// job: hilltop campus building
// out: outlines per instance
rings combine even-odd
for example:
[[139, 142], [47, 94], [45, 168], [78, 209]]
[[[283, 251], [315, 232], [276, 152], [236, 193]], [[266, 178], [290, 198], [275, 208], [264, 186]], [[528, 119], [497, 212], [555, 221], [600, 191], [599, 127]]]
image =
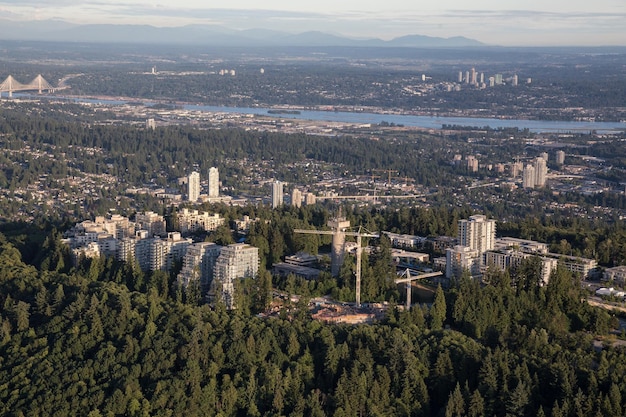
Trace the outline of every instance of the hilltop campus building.
[[[136, 262], [142, 271], [170, 271], [177, 261], [183, 265], [176, 282], [185, 289], [191, 285], [197, 285], [201, 293], [215, 296], [217, 292], [228, 308], [234, 308], [234, 292], [237, 279], [257, 276], [259, 261], [258, 248], [243, 244], [234, 244], [223, 247], [209, 242], [194, 243], [192, 239], [183, 237], [181, 232], [165, 232], [165, 218], [153, 212], [137, 213], [134, 223], [121, 215], [113, 215], [108, 218], [102, 216], [96, 217], [95, 221], [88, 220], [77, 224], [65, 234], [65, 240], [71, 249], [75, 264], [82, 257], [93, 258], [104, 256], [114, 257], [117, 261]], [[225, 221], [218, 215], [184, 209], [176, 215], [184, 233], [200, 230], [212, 231]]]
[[450, 279], [460, 277], [464, 271], [468, 271], [473, 276], [480, 276], [487, 267], [493, 266], [502, 270], [516, 267], [525, 259], [536, 255], [540, 259], [542, 266], [541, 281], [542, 285], [548, 283], [551, 272], [560, 264], [568, 270], [584, 278], [592, 277], [597, 271], [597, 262], [593, 259], [550, 253], [545, 243], [507, 237], [495, 238], [496, 228], [495, 220], [488, 220], [482, 215], [476, 215], [467, 220], [459, 220], [458, 229], [457, 245], [446, 250], [446, 277]]

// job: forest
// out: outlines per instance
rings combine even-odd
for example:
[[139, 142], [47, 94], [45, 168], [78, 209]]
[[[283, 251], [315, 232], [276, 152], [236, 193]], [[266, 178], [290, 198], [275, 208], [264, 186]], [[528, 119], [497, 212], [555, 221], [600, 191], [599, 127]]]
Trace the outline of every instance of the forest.
[[[510, 272], [489, 270], [485, 277], [486, 287], [464, 276], [447, 292], [438, 287], [432, 305], [416, 304], [409, 312], [391, 306], [382, 322], [366, 325], [331, 325], [311, 320], [303, 301], [278, 317], [262, 318], [254, 314], [267, 308], [269, 287], [261, 284], [268, 274], [263, 267], [258, 278], [241, 284], [238, 295], [240, 308], [228, 312], [219, 303], [213, 308], [183, 295], [173, 284], [173, 277], [165, 272], [143, 273], [129, 264], [99, 259], [72, 267], [54, 229], [38, 244], [29, 240], [34, 234], [4, 227], [0, 240], [0, 414], [16, 416], [106, 415], [325, 416], [621, 416], [626, 406], [626, 352], [608, 337], [617, 320], [604, 310], [589, 307], [578, 279], [560, 268], [553, 273], [547, 286], [538, 286], [539, 264], [532, 259]], [[594, 348], [594, 337], [607, 341], [601, 351]], [[372, 286], [391, 288], [388, 282], [378, 282]], [[369, 259], [369, 265], [375, 269], [377, 260]]]
[[[350, 257], [337, 279], [325, 275], [317, 282], [272, 278], [268, 268], [286, 255], [305, 249], [314, 253], [329, 242], [316, 236], [294, 236], [293, 228], [323, 228], [338, 206], [282, 207], [274, 211], [265, 206], [234, 207], [223, 204], [205, 204], [197, 208], [222, 214], [230, 223], [244, 215], [261, 219], [251, 227], [245, 241], [259, 247], [262, 259], [259, 276], [238, 285], [237, 309], [229, 312], [219, 303], [213, 308], [174, 284], [176, 271], [141, 272], [134, 264], [106, 259], [85, 260], [74, 266], [61, 240], [63, 231], [77, 220], [114, 209], [131, 216], [139, 207], [171, 216], [173, 208], [154, 199], [138, 199], [135, 207], [120, 199], [127, 184], [167, 184], [196, 163], [201, 170], [240, 158], [250, 163], [227, 165], [228, 185], [249, 181], [248, 165], [267, 163], [277, 168], [274, 174], [305, 178], [308, 174], [289, 165], [309, 159], [342, 173], [389, 166], [429, 187], [457, 185], [462, 174], [446, 162], [458, 149], [471, 150], [466, 137], [444, 140], [436, 135], [396, 136], [385, 141], [348, 136], [330, 139], [310, 136], [246, 132], [240, 129], [204, 130], [175, 126], [150, 131], [124, 126], [106, 126], [93, 120], [69, 121], [74, 106], [60, 106], [54, 117], [20, 106], [1, 110], [0, 185], [12, 199], [2, 201], [3, 216], [19, 210], [15, 190], [42, 181], [46, 187], [67, 176], [88, 178], [110, 174], [120, 181], [90, 197], [87, 204], [19, 223], [4, 217], [0, 223], [0, 414], [11, 416], [195, 416], [548, 416], [552, 417], [621, 416], [626, 412], [626, 355], [618, 316], [590, 306], [578, 277], [558, 268], [546, 286], [539, 286], [539, 264], [532, 258], [510, 271], [487, 270], [483, 286], [464, 275], [445, 292], [438, 286], [432, 303], [417, 303], [409, 311], [399, 308], [402, 292], [392, 283], [388, 241], [382, 238], [363, 260], [363, 293], [366, 300], [390, 302], [385, 319], [368, 325], [331, 325], [310, 319], [306, 298], [327, 293], [345, 302], [353, 295]], [[606, 196], [552, 196], [548, 191], [527, 202], [527, 194], [504, 194], [505, 203], [492, 204], [469, 192], [489, 217], [508, 215], [498, 225], [499, 234], [548, 242], [553, 250], [595, 257], [605, 267], [626, 262], [626, 229], [622, 218], [587, 218], [544, 211], [545, 201], [572, 198], [589, 207]], [[341, 207], [350, 222], [376, 232], [384, 230], [427, 236], [455, 236], [457, 221], [477, 212], [477, 205], [462, 203], [453, 191], [442, 191], [425, 206]], [[260, 317], [272, 300], [271, 287], [304, 297], [276, 317]], [[525, 145], [519, 138], [493, 146], [491, 155], [512, 153]], [[225, 243], [235, 241], [229, 226], [203, 238]], [[622, 148], [600, 143], [601, 152], [623, 158]], [[624, 208], [624, 197], [610, 197], [609, 204]]]

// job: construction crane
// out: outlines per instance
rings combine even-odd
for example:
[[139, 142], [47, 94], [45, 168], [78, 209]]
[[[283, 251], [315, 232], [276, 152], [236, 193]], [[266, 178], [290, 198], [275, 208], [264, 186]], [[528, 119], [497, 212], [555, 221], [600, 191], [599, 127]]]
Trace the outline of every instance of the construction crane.
[[407, 182], [415, 182], [416, 180], [407, 176], [402, 177], [396, 176], [390, 178], [400, 180], [402, 181]]
[[328, 225], [332, 230], [317, 230], [295, 229], [295, 233], [326, 235], [332, 235], [331, 272], [333, 276], [337, 276], [341, 267], [345, 253], [345, 236], [351, 236], [356, 237], [356, 269], [355, 273], [356, 277], [355, 294], [356, 306], [360, 308], [361, 302], [360, 298], [361, 288], [361, 251], [362, 253], [361, 240], [363, 237], [370, 238], [378, 238], [380, 235], [361, 231], [366, 230], [360, 226], [357, 232], [346, 231], [350, 226], [350, 222], [344, 218], [336, 218], [329, 220]]
[[411, 294], [412, 282], [417, 280], [439, 276], [443, 275], [441, 271], [436, 272], [417, 275], [411, 276], [410, 270], [411, 269], [407, 268], [398, 279], [394, 280], [396, 284], [405, 283], [406, 285], [406, 310], [410, 309], [411, 303]]
[[388, 184], [392, 184], [391, 183], [392, 174], [397, 174], [398, 172], [397, 170], [385, 169], [372, 169], [373, 172], [384, 172], [388, 174]]

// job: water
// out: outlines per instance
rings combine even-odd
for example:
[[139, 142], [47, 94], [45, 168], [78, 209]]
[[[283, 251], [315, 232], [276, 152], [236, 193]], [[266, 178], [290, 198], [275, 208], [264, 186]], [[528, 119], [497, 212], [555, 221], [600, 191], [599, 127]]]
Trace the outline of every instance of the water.
[[[445, 125], [469, 126], [481, 128], [487, 126], [493, 129], [510, 128], [526, 129], [535, 133], [559, 133], [574, 132], [587, 133], [593, 131], [600, 133], [609, 133], [626, 132], [626, 123], [614, 122], [547, 121], [539, 120], [508, 119], [486, 118], [405, 115], [389, 114], [382, 114], [366, 112], [327, 111], [315, 110], [299, 110], [300, 114], [268, 114], [270, 108], [256, 107], [237, 107], [194, 105], [181, 105], [184, 110], [218, 113], [249, 114], [267, 116], [271, 116], [282, 119], [291, 119], [336, 122], [356, 124], [369, 124], [373, 125], [385, 122], [391, 124], [430, 129], [440, 129]], [[53, 98], [66, 99], [81, 103], [102, 104], [115, 106], [129, 103], [123, 100], [79, 98], [52, 97]], [[27, 93], [18, 96], [31, 97]], [[143, 102], [147, 105], [156, 104], [151, 102]]]
[[[459, 117], [444, 117], [371, 113], [363, 112], [338, 112], [311, 110], [301, 110], [299, 114], [289, 114], [271, 115], [283, 119], [292, 119], [337, 122], [360, 124], [379, 124], [383, 122], [392, 123], [398, 125], [431, 129], [440, 129], [445, 125], [484, 127], [488, 126], [493, 129], [504, 128], [511, 128], [528, 129], [532, 132], [588, 132], [593, 131], [604, 133], [626, 131], [626, 123], [612, 122], [545, 121], [535, 120], [483, 118]], [[192, 105], [184, 105], [183, 109], [203, 111], [263, 115], [268, 116], [268, 108], [250, 108]]]

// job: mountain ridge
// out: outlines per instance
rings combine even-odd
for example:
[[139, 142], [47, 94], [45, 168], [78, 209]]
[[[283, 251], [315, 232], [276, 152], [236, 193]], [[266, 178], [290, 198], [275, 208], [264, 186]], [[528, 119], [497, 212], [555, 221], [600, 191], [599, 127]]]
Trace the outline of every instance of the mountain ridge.
[[149, 25], [119, 24], [91, 24], [79, 25], [59, 20], [27, 21], [17, 22], [0, 18], [0, 39], [7, 40], [91, 43], [180, 44], [216, 46], [316, 46], [409, 47], [458, 47], [487, 46], [482, 42], [461, 36], [446, 38], [413, 34], [386, 40], [376, 38], [364, 39], [356, 39], [340, 35], [319, 31], [309, 31], [298, 33], [291, 33], [268, 29], [255, 29], [237, 30], [220, 26], [202, 25], [191, 25], [175, 27], [158, 27]]

